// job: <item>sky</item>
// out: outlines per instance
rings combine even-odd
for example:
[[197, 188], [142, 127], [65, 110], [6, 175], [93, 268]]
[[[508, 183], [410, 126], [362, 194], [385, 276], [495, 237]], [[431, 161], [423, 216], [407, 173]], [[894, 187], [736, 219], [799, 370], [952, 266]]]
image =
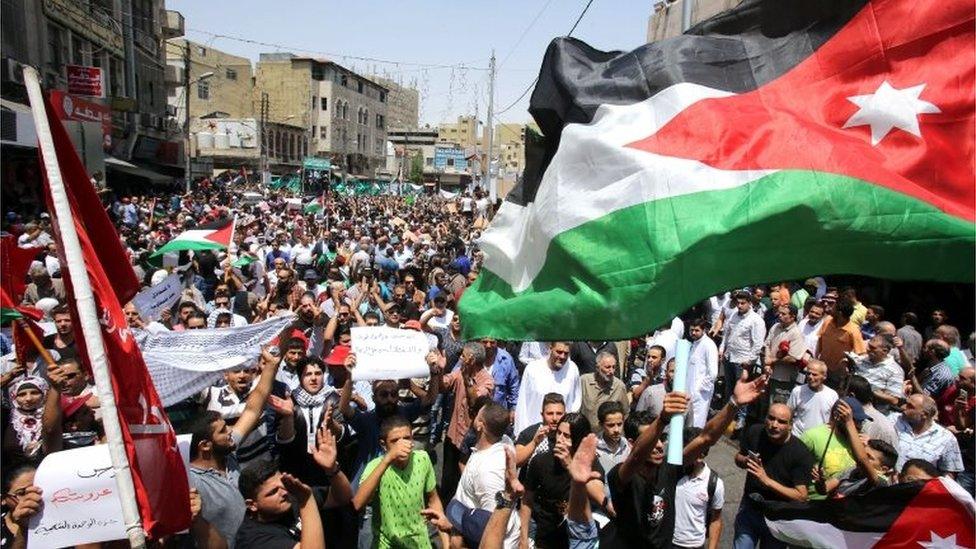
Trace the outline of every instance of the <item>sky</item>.
[[[487, 116], [489, 56], [494, 48], [497, 66], [495, 100], [496, 122], [526, 122], [532, 119], [527, 111], [529, 94], [516, 101], [535, 79], [545, 50], [552, 38], [567, 34], [588, 0], [453, 0], [367, 0], [348, 2], [301, 0], [166, 0], [166, 8], [181, 12], [185, 16], [186, 39], [257, 61], [260, 53], [282, 51], [327, 58], [360, 73], [381, 75], [417, 88], [421, 96], [420, 124], [454, 121], [458, 115], [477, 113], [482, 121]], [[602, 50], [630, 50], [645, 43], [647, 23], [653, 2], [626, 0], [594, 0], [573, 35]], [[272, 45], [249, 43], [245, 39]]]

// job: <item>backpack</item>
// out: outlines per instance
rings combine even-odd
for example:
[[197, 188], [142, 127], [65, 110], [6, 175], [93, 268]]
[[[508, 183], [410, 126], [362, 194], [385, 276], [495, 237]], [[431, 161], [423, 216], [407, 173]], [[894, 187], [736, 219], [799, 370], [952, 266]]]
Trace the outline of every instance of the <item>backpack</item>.
[[708, 499], [706, 509], [705, 523], [706, 525], [706, 540], [708, 536], [708, 531], [709, 517], [712, 507], [715, 492], [719, 478], [718, 474], [709, 468], [709, 475], [707, 487], [707, 491]]

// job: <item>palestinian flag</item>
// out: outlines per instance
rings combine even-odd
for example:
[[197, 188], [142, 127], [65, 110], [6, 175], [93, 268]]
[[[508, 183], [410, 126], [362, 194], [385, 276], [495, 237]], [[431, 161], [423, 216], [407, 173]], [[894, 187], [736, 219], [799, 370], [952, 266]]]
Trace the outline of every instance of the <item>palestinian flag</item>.
[[767, 502], [759, 503], [770, 531], [776, 538], [793, 546], [841, 549], [846, 547], [862, 549], [873, 548], [973, 548], [975, 543], [973, 498], [953, 480], [942, 477], [924, 482], [904, 483], [872, 490], [864, 494], [835, 499], [797, 503]]
[[10, 323], [13, 340], [15, 355], [19, 364], [27, 364], [37, 355], [37, 350], [31, 342], [32, 336], [27, 333], [28, 329], [33, 335], [33, 339], [40, 341], [44, 338], [43, 330], [35, 323], [43, 319], [43, 312], [35, 307], [17, 306], [4, 287], [0, 287], [0, 324], [6, 325]]
[[305, 205], [303, 209], [303, 213], [307, 214], [312, 213], [318, 213], [324, 210], [324, 194], [319, 196], [319, 197]]
[[528, 150], [524, 180], [507, 198], [479, 243], [486, 256], [481, 276], [460, 302], [467, 337], [491, 336], [509, 340], [622, 339], [651, 330], [710, 294], [752, 283], [806, 278], [816, 274], [856, 274], [903, 280], [973, 281], [976, 226], [974, 171], [974, 3], [961, 1], [861, 0], [780, 1], [748, 0], [677, 37], [643, 46], [631, 52], [602, 52], [570, 37], [553, 41], [546, 53], [529, 109], [544, 134], [543, 150]]
[[236, 218], [227, 218], [200, 225], [193, 229], [185, 231], [168, 242], [150, 256], [150, 261], [161, 262], [164, 255], [173, 254], [184, 251], [195, 251], [227, 249], [233, 240], [234, 226]]

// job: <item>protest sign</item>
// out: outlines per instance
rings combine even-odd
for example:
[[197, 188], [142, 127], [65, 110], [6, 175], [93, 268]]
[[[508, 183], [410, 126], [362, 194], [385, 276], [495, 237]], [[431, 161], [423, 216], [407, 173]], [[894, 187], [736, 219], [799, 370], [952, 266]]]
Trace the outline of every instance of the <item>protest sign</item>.
[[140, 292], [132, 299], [133, 303], [139, 311], [146, 323], [157, 320], [164, 309], [172, 304], [179, 298], [182, 287], [179, 274], [173, 273], [166, 277], [163, 281]]
[[[112, 466], [107, 445], [98, 445], [50, 453], [45, 457], [36, 471], [34, 484], [42, 489], [43, 505], [40, 513], [34, 516], [29, 523], [28, 549], [42, 549], [64, 547], [87, 543], [126, 539], [125, 527], [122, 518], [122, 510], [116, 486], [115, 472]], [[188, 468], [190, 435], [182, 435], [177, 438], [184, 465]]]
[[425, 377], [429, 375], [429, 368], [426, 362], [426, 356], [430, 349], [429, 341], [422, 332], [385, 327], [352, 327], [351, 332], [351, 347], [356, 356], [357, 362], [352, 374], [353, 380], [369, 380]]

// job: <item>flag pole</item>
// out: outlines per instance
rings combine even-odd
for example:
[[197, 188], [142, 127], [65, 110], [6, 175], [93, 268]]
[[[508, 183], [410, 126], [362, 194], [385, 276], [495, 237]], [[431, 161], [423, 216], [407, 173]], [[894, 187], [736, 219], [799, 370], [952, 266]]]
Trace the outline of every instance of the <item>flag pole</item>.
[[142, 548], [146, 546], [145, 536], [136, 499], [133, 481], [124, 445], [123, 436], [107, 362], [105, 348], [93, 295], [71, 211], [49, 125], [37, 71], [33, 67], [25, 66], [23, 71], [45, 172], [49, 183], [55, 217], [62, 239], [63, 252], [72, 282], [81, 331], [86, 345], [97, 393], [102, 411], [102, 419], [122, 510], [128, 540], [132, 548]]
[[[43, 345], [36, 335], [31, 329], [27, 321], [23, 318], [19, 318], [14, 321], [21, 329], [24, 332], [48, 367], [51, 367], [55, 365], [55, 361], [50, 353]], [[13, 334], [16, 338], [16, 331], [13, 331]]]

